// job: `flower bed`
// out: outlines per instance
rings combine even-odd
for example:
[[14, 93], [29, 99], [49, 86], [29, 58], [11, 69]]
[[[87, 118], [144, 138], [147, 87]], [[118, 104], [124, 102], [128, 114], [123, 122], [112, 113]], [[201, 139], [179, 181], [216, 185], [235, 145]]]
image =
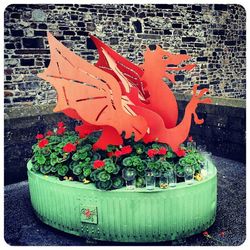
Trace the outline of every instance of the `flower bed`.
[[[136, 187], [145, 187], [150, 175], [153, 183], [162, 188], [167, 188], [168, 184], [173, 184], [184, 181], [185, 170], [191, 170], [191, 177], [193, 174], [197, 180], [202, 180], [203, 176], [201, 174], [202, 170], [205, 166], [207, 160], [192, 145], [192, 138], [189, 138], [188, 146], [184, 146], [179, 149], [178, 155], [172, 151], [170, 147], [165, 144], [156, 142], [147, 144], [140, 142], [136, 142], [131, 138], [124, 142], [126, 146], [108, 146], [107, 150], [95, 150], [93, 145], [99, 137], [92, 134], [80, 136], [74, 131], [67, 131], [63, 123], [59, 122], [56, 128], [52, 132], [51, 130], [44, 134], [38, 134], [36, 137], [38, 141], [33, 147], [32, 168], [35, 171], [47, 175], [53, 175], [57, 177], [61, 180], [73, 180], [82, 182], [86, 184], [93, 182], [97, 188], [107, 190], [117, 189], [130, 184], [133, 180]], [[177, 172], [177, 179], [173, 176]]]

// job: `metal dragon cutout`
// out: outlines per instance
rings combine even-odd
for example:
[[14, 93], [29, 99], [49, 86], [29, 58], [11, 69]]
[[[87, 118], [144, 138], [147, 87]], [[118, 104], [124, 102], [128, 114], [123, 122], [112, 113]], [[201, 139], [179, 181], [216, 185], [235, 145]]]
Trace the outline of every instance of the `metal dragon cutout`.
[[97, 63], [93, 65], [75, 54], [67, 48], [48, 32], [48, 39], [50, 47], [51, 59], [49, 66], [43, 73], [38, 74], [39, 77], [51, 83], [57, 91], [57, 104], [53, 112], [62, 112], [66, 115], [74, 119], [80, 120], [84, 123], [76, 128], [82, 138], [87, 132], [92, 131], [103, 130], [99, 139], [94, 145], [95, 148], [105, 149], [109, 144], [118, 145], [123, 143], [121, 135], [125, 131], [125, 138], [130, 138], [133, 133], [136, 141], [141, 140], [146, 143], [156, 141], [168, 144], [177, 154], [180, 144], [184, 142], [188, 137], [193, 115], [195, 124], [202, 124], [204, 120], [198, 118], [196, 111], [198, 103], [212, 103], [210, 98], [200, 99], [209, 90], [205, 88], [197, 92], [197, 85], [193, 85], [193, 95], [186, 107], [183, 120], [177, 125], [178, 113], [178, 108], [175, 96], [168, 86], [163, 80], [163, 77], [167, 77], [170, 81], [174, 83], [174, 74], [168, 71], [192, 70], [196, 65], [190, 64], [183, 67], [177, 67], [190, 58], [188, 55], [178, 54], [172, 54], [157, 46], [154, 51], [147, 49], [144, 55], [144, 63], [139, 66], [132, 63], [117, 53], [94, 36], [90, 36], [98, 49], [99, 59]]

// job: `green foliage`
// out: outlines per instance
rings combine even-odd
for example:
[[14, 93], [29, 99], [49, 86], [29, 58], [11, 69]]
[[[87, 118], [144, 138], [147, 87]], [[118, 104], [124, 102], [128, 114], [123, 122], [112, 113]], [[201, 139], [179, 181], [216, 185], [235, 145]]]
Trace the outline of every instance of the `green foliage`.
[[[124, 145], [132, 147], [128, 147], [122, 152], [123, 146], [119, 146], [109, 145], [106, 151], [102, 150], [93, 150], [93, 144], [98, 140], [98, 135], [93, 133], [84, 138], [80, 138], [76, 132], [66, 130], [63, 135], [53, 135], [43, 137], [49, 142], [43, 147], [39, 146], [39, 140], [32, 147], [33, 152], [32, 161], [32, 170], [45, 175], [50, 175], [57, 176], [60, 180], [67, 179], [66, 176], [84, 183], [86, 179], [95, 184], [98, 189], [107, 190], [117, 189], [125, 186], [125, 181], [136, 179], [136, 187], [145, 187], [145, 173], [151, 170], [157, 179], [161, 174], [167, 173], [170, 170], [175, 170], [179, 177], [184, 175], [184, 166], [193, 166], [196, 172], [200, 172], [201, 165], [204, 161], [203, 156], [194, 150], [187, 152], [184, 157], [177, 157], [170, 147], [162, 143], [155, 142], [146, 144], [140, 141], [134, 142], [134, 136], [128, 139], [124, 139]], [[166, 153], [157, 153], [151, 157], [147, 154], [149, 150], [157, 152], [162, 152], [162, 148], [166, 149]], [[73, 150], [69, 151], [64, 148], [69, 143], [73, 144]], [[95, 166], [95, 161], [100, 161], [103, 165]], [[118, 156], [117, 152], [121, 153]]]
[[197, 152], [195, 151], [193, 151], [189, 153], [184, 157], [179, 160], [179, 165], [181, 165], [183, 167], [193, 167], [196, 172], [199, 172], [201, 168], [201, 165], [204, 160], [203, 156]]
[[57, 171], [58, 175], [62, 176], [66, 176], [68, 172], [69, 168], [65, 165], [61, 165], [58, 169]]
[[136, 187], [141, 188], [143, 188], [145, 185], [145, 178], [139, 176], [139, 177], [136, 178]]
[[118, 189], [122, 187], [124, 184], [124, 179], [122, 177], [118, 176], [117, 176], [113, 178], [112, 181], [112, 186], [114, 189]]
[[97, 174], [97, 179], [100, 181], [105, 182], [109, 180], [110, 180], [111, 177], [109, 173], [105, 171], [102, 171]]
[[105, 190], [109, 190], [112, 186], [112, 181], [110, 180], [106, 180], [108, 181], [98, 181], [95, 183], [97, 188], [100, 189]]

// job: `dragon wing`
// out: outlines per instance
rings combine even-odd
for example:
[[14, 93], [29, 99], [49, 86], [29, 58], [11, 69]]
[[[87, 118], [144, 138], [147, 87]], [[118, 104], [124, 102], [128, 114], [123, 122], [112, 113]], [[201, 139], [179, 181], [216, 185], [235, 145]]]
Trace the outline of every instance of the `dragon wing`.
[[112, 74], [119, 82], [119, 79], [116, 74], [110, 66], [105, 55], [102, 51], [106, 51], [110, 56], [116, 63], [118, 68], [127, 80], [128, 85], [122, 85], [122, 90], [123, 94], [129, 93], [131, 89], [131, 87], [135, 87], [138, 88], [139, 92], [139, 96], [141, 100], [145, 100], [148, 96], [149, 95], [145, 92], [143, 83], [141, 79], [141, 78], [143, 74], [143, 69], [123, 57], [93, 35], [90, 35], [90, 37], [95, 44], [97, 48], [99, 55], [99, 59], [97, 63], [95, 64], [98, 68], [102, 69], [110, 74]]
[[120, 85], [115, 77], [101, 69], [89, 63], [85, 60], [75, 54], [68, 49], [48, 32], [48, 39], [50, 47], [51, 59], [49, 66], [43, 73], [38, 74], [39, 77], [51, 83], [55, 88], [57, 92], [57, 104], [54, 110], [56, 112], [60, 112], [67, 111], [66, 114], [72, 114], [72, 117], [79, 118], [93, 125], [102, 126], [109, 126], [114, 128], [121, 134], [124, 130], [127, 139], [134, 133], [136, 141], [142, 138], [146, 132], [147, 128], [147, 124], [144, 118], [134, 114], [132, 115], [127, 112], [122, 102], [122, 95]]

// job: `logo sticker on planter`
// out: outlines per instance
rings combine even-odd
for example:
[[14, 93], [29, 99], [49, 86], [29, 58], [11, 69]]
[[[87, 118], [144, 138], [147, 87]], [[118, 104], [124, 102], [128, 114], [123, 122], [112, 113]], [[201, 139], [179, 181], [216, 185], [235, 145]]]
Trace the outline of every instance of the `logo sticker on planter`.
[[96, 207], [86, 206], [85, 207], [81, 207], [80, 211], [81, 215], [81, 222], [96, 224], [97, 224], [97, 209]]

